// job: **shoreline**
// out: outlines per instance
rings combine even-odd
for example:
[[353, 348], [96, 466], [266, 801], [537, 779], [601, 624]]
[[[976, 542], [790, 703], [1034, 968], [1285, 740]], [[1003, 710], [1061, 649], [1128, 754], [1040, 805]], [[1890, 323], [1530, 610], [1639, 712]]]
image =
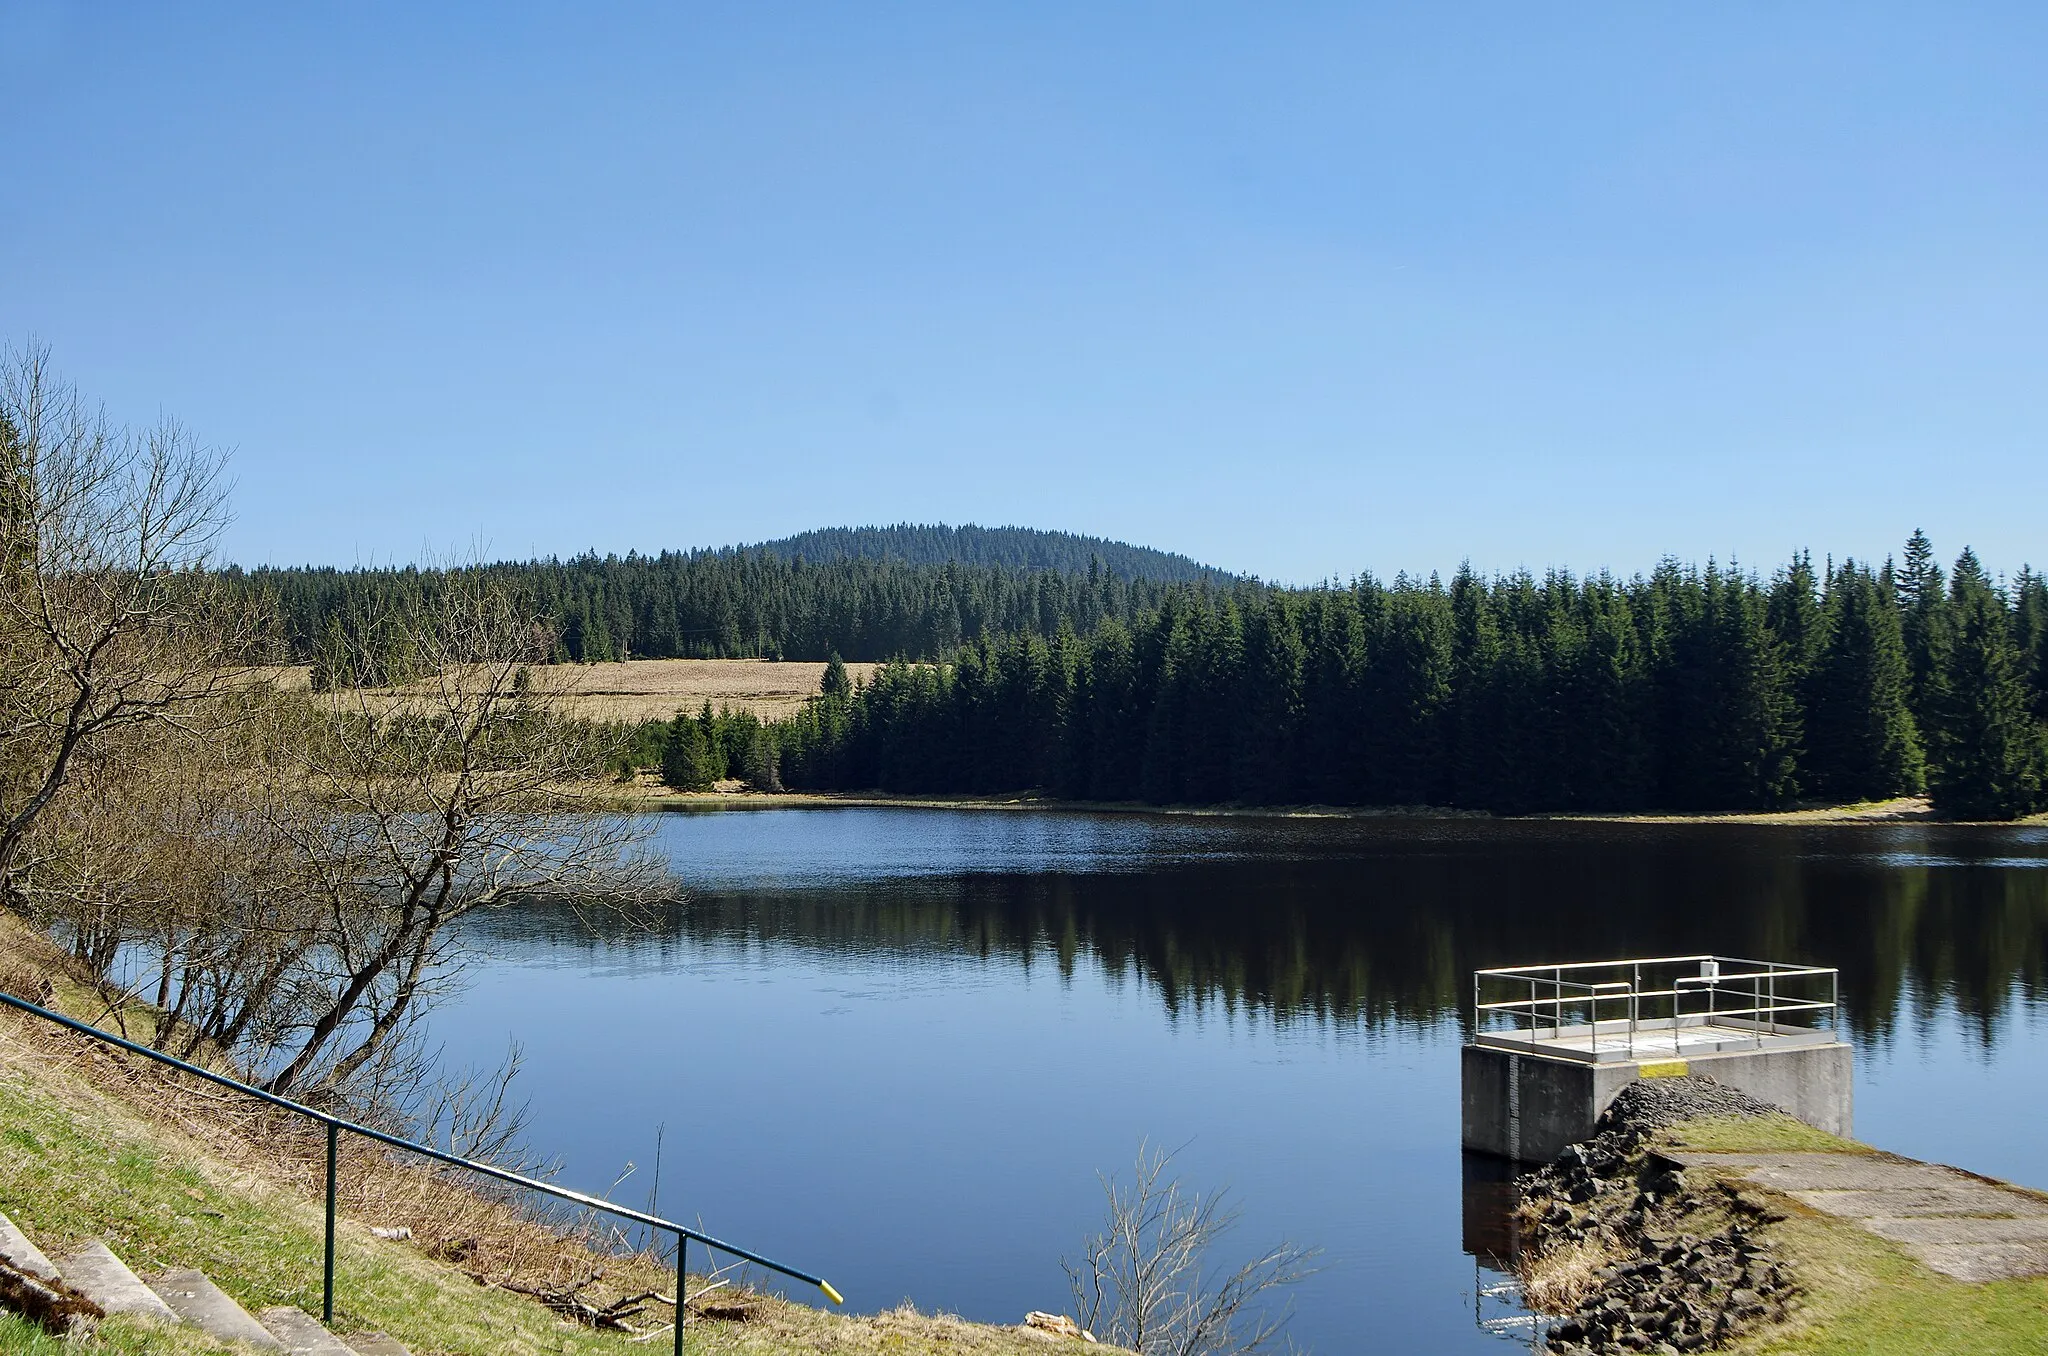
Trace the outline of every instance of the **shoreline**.
[[898, 795], [882, 792], [755, 792], [736, 790], [678, 793], [663, 786], [591, 787], [585, 794], [604, 808], [625, 811], [684, 812], [726, 810], [861, 808], [1058, 812], [1247, 819], [1390, 819], [1650, 825], [1825, 826], [1848, 825], [1992, 825], [2016, 827], [2048, 825], [2048, 813], [2014, 821], [1950, 820], [1935, 814], [1925, 796], [1841, 805], [1812, 805], [1775, 811], [1637, 812], [1564, 812], [1512, 815], [1434, 806], [1233, 805], [1172, 805], [1074, 800], [1028, 794], [982, 796]]

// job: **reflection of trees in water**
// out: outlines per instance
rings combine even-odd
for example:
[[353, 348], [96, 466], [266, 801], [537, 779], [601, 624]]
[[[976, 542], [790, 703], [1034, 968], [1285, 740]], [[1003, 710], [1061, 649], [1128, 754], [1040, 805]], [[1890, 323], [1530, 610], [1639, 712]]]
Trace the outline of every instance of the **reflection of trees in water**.
[[984, 875], [867, 882], [842, 887], [704, 894], [668, 916], [664, 938], [580, 934], [566, 918], [504, 915], [483, 926], [512, 944], [544, 934], [552, 946], [658, 946], [682, 936], [699, 945], [813, 952], [847, 964], [914, 962], [918, 956], [965, 956], [1055, 967], [1068, 978], [1084, 963], [1150, 987], [1173, 1016], [1214, 1010], [1261, 1015], [1279, 1024], [1422, 1025], [1465, 1016], [1474, 968], [1545, 961], [1712, 952], [1838, 966], [1855, 1037], [1885, 1043], [1902, 1017], [1912, 1022], [1951, 1002], [1985, 1043], [1993, 1040], [2018, 995], [2048, 993], [2048, 870], [2031, 866], [1894, 864], [1865, 855], [1814, 855], [1809, 837], [1779, 834], [1651, 836], [1594, 845], [1578, 841], [1381, 845], [1371, 856], [1177, 862], [1146, 874]]

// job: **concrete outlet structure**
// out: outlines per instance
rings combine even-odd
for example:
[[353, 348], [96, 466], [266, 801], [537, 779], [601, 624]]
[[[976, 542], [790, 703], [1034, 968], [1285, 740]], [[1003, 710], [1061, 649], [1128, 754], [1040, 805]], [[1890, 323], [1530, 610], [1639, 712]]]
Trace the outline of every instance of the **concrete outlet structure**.
[[1747, 1092], [1827, 1132], [1848, 1137], [1853, 1125], [1852, 1049], [1836, 1035], [1835, 970], [1705, 956], [1531, 967], [1477, 972], [1475, 979], [1475, 1038], [1462, 1050], [1461, 1119], [1464, 1148], [1525, 1162], [1547, 1161], [1592, 1133], [1595, 1121], [1623, 1086], [1639, 1078], [1695, 1073]]

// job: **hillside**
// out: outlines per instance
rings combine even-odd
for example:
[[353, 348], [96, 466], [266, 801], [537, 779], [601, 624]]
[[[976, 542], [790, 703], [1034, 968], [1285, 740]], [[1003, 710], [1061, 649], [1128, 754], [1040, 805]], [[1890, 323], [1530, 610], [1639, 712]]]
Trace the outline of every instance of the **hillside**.
[[[97, 1238], [145, 1274], [196, 1266], [251, 1311], [285, 1303], [318, 1313], [321, 1281], [320, 1136], [303, 1126], [6, 1010], [0, 1010], [0, 1211], [55, 1256]], [[669, 1348], [672, 1273], [649, 1255], [590, 1250], [608, 1240], [588, 1221], [568, 1218], [555, 1228], [499, 1193], [473, 1194], [451, 1175], [382, 1153], [353, 1138], [342, 1145], [335, 1330], [386, 1332], [422, 1356], [603, 1356]], [[1041, 1333], [919, 1313], [906, 1302], [881, 1313], [838, 1314], [732, 1283], [697, 1304], [710, 1280], [692, 1273], [691, 1350], [745, 1356], [811, 1352], [866, 1355], [1030, 1356], [1057, 1341]], [[0, 909], [0, 988], [145, 1036], [155, 1010], [107, 996], [73, 961], [20, 919]], [[125, 1317], [108, 1321], [97, 1338], [63, 1343], [0, 1307], [0, 1353], [227, 1353], [194, 1333]], [[640, 1336], [573, 1323], [533, 1295], [576, 1296], [595, 1306], [651, 1290], [633, 1323]], [[410, 1230], [408, 1238], [379, 1237], [371, 1229], [395, 1224]]]
[[924, 565], [960, 564], [1011, 570], [1087, 573], [1092, 563], [1120, 579], [1180, 583], [1226, 580], [1232, 576], [1183, 555], [1091, 536], [1010, 526], [994, 527], [901, 523], [890, 526], [824, 528], [735, 549], [761, 551], [781, 557], [821, 564], [853, 559]]
[[[649, 658], [823, 660], [835, 651], [848, 661], [929, 660], [984, 637], [1025, 634], [1050, 638], [1064, 627], [1085, 636], [1107, 620], [1130, 622], [1159, 606], [1167, 593], [1196, 583], [1256, 591], [1260, 585], [1213, 571], [1184, 556], [1071, 534], [1006, 528], [900, 526], [887, 528], [829, 529], [751, 546], [489, 563], [477, 567], [539, 613], [560, 636], [559, 658], [582, 663]], [[446, 573], [414, 566], [346, 569], [309, 565], [224, 570], [228, 583], [265, 597], [278, 614], [286, 660], [308, 663], [331, 633], [440, 590]]]

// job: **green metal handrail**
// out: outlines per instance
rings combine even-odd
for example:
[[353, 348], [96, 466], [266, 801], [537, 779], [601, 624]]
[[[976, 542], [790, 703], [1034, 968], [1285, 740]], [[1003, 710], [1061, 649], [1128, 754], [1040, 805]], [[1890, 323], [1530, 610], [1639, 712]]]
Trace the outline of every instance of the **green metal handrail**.
[[840, 1293], [826, 1280], [669, 1220], [444, 1151], [326, 1113], [100, 1029], [2, 991], [1, 1004], [320, 1123], [326, 1130], [325, 1242], [322, 1322], [333, 1323], [338, 1143], [343, 1131], [522, 1189], [535, 1191], [675, 1236], [677, 1242], [674, 1351], [681, 1356], [684, 1348], [686, 1248], [689, 1240], [816, 1287], [835, 1305], [845, 1303]]

